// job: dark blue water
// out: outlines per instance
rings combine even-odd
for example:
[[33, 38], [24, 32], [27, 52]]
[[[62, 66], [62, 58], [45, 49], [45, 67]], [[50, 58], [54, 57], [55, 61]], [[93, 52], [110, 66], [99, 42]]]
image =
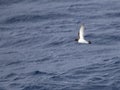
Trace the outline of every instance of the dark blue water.
[[[120, 90], [120, 0], [0, 0], [0, 90]], [[86, 36], [85, 38], [92, 41], [92, 45], [79, 44], [73, 40], [77, 37], [77, 33], [80, 27], [80, 23], [84, 23], [86, 28], [85, 32]]]

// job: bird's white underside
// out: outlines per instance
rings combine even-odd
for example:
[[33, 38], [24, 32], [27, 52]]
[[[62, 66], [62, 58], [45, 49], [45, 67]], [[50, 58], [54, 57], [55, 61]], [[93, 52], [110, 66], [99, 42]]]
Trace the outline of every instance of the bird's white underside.
[[78, 43], [89, 43], [89, 42], [85, 40], [84, 35], [84, 25], [81, 25], [79, 32], [79, 36]]

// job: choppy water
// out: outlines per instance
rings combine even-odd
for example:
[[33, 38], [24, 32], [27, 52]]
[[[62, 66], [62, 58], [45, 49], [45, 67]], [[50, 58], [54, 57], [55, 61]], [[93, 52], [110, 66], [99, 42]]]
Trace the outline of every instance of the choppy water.
[[[120, 90], [120, 0], [0, 0], [0, 90]], [[74, 41], [77, 35], [80, 25], [80, 23], [84, 23], [86, 27], [85, 34], [86, 32], [86, 39], [92, 41], [92, 45], [79, 44]]]

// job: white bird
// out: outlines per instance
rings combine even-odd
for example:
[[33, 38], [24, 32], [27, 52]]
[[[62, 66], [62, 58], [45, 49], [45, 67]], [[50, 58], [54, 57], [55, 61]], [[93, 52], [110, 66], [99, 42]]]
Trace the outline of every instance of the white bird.
[[84, 25], [82, 24], [78, 33], [78, 39], [75, 39], [75, 41], [79, 42], [77, 43], [82, 43], [91, 44], [91, 41], [89, 41], [85, 40], [84, 35]]

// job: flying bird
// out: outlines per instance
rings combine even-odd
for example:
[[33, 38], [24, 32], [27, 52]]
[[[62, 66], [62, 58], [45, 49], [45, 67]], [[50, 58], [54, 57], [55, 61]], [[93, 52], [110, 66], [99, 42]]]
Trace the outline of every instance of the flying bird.
[[77, 41], [79, 43], [91, 44], [91, 41], [89, 41], [85, 40], [84, 35], [84, 26], [85, 25], [81, 24], [80, 29], [78, 33], [78, 38], [74, 40]]

